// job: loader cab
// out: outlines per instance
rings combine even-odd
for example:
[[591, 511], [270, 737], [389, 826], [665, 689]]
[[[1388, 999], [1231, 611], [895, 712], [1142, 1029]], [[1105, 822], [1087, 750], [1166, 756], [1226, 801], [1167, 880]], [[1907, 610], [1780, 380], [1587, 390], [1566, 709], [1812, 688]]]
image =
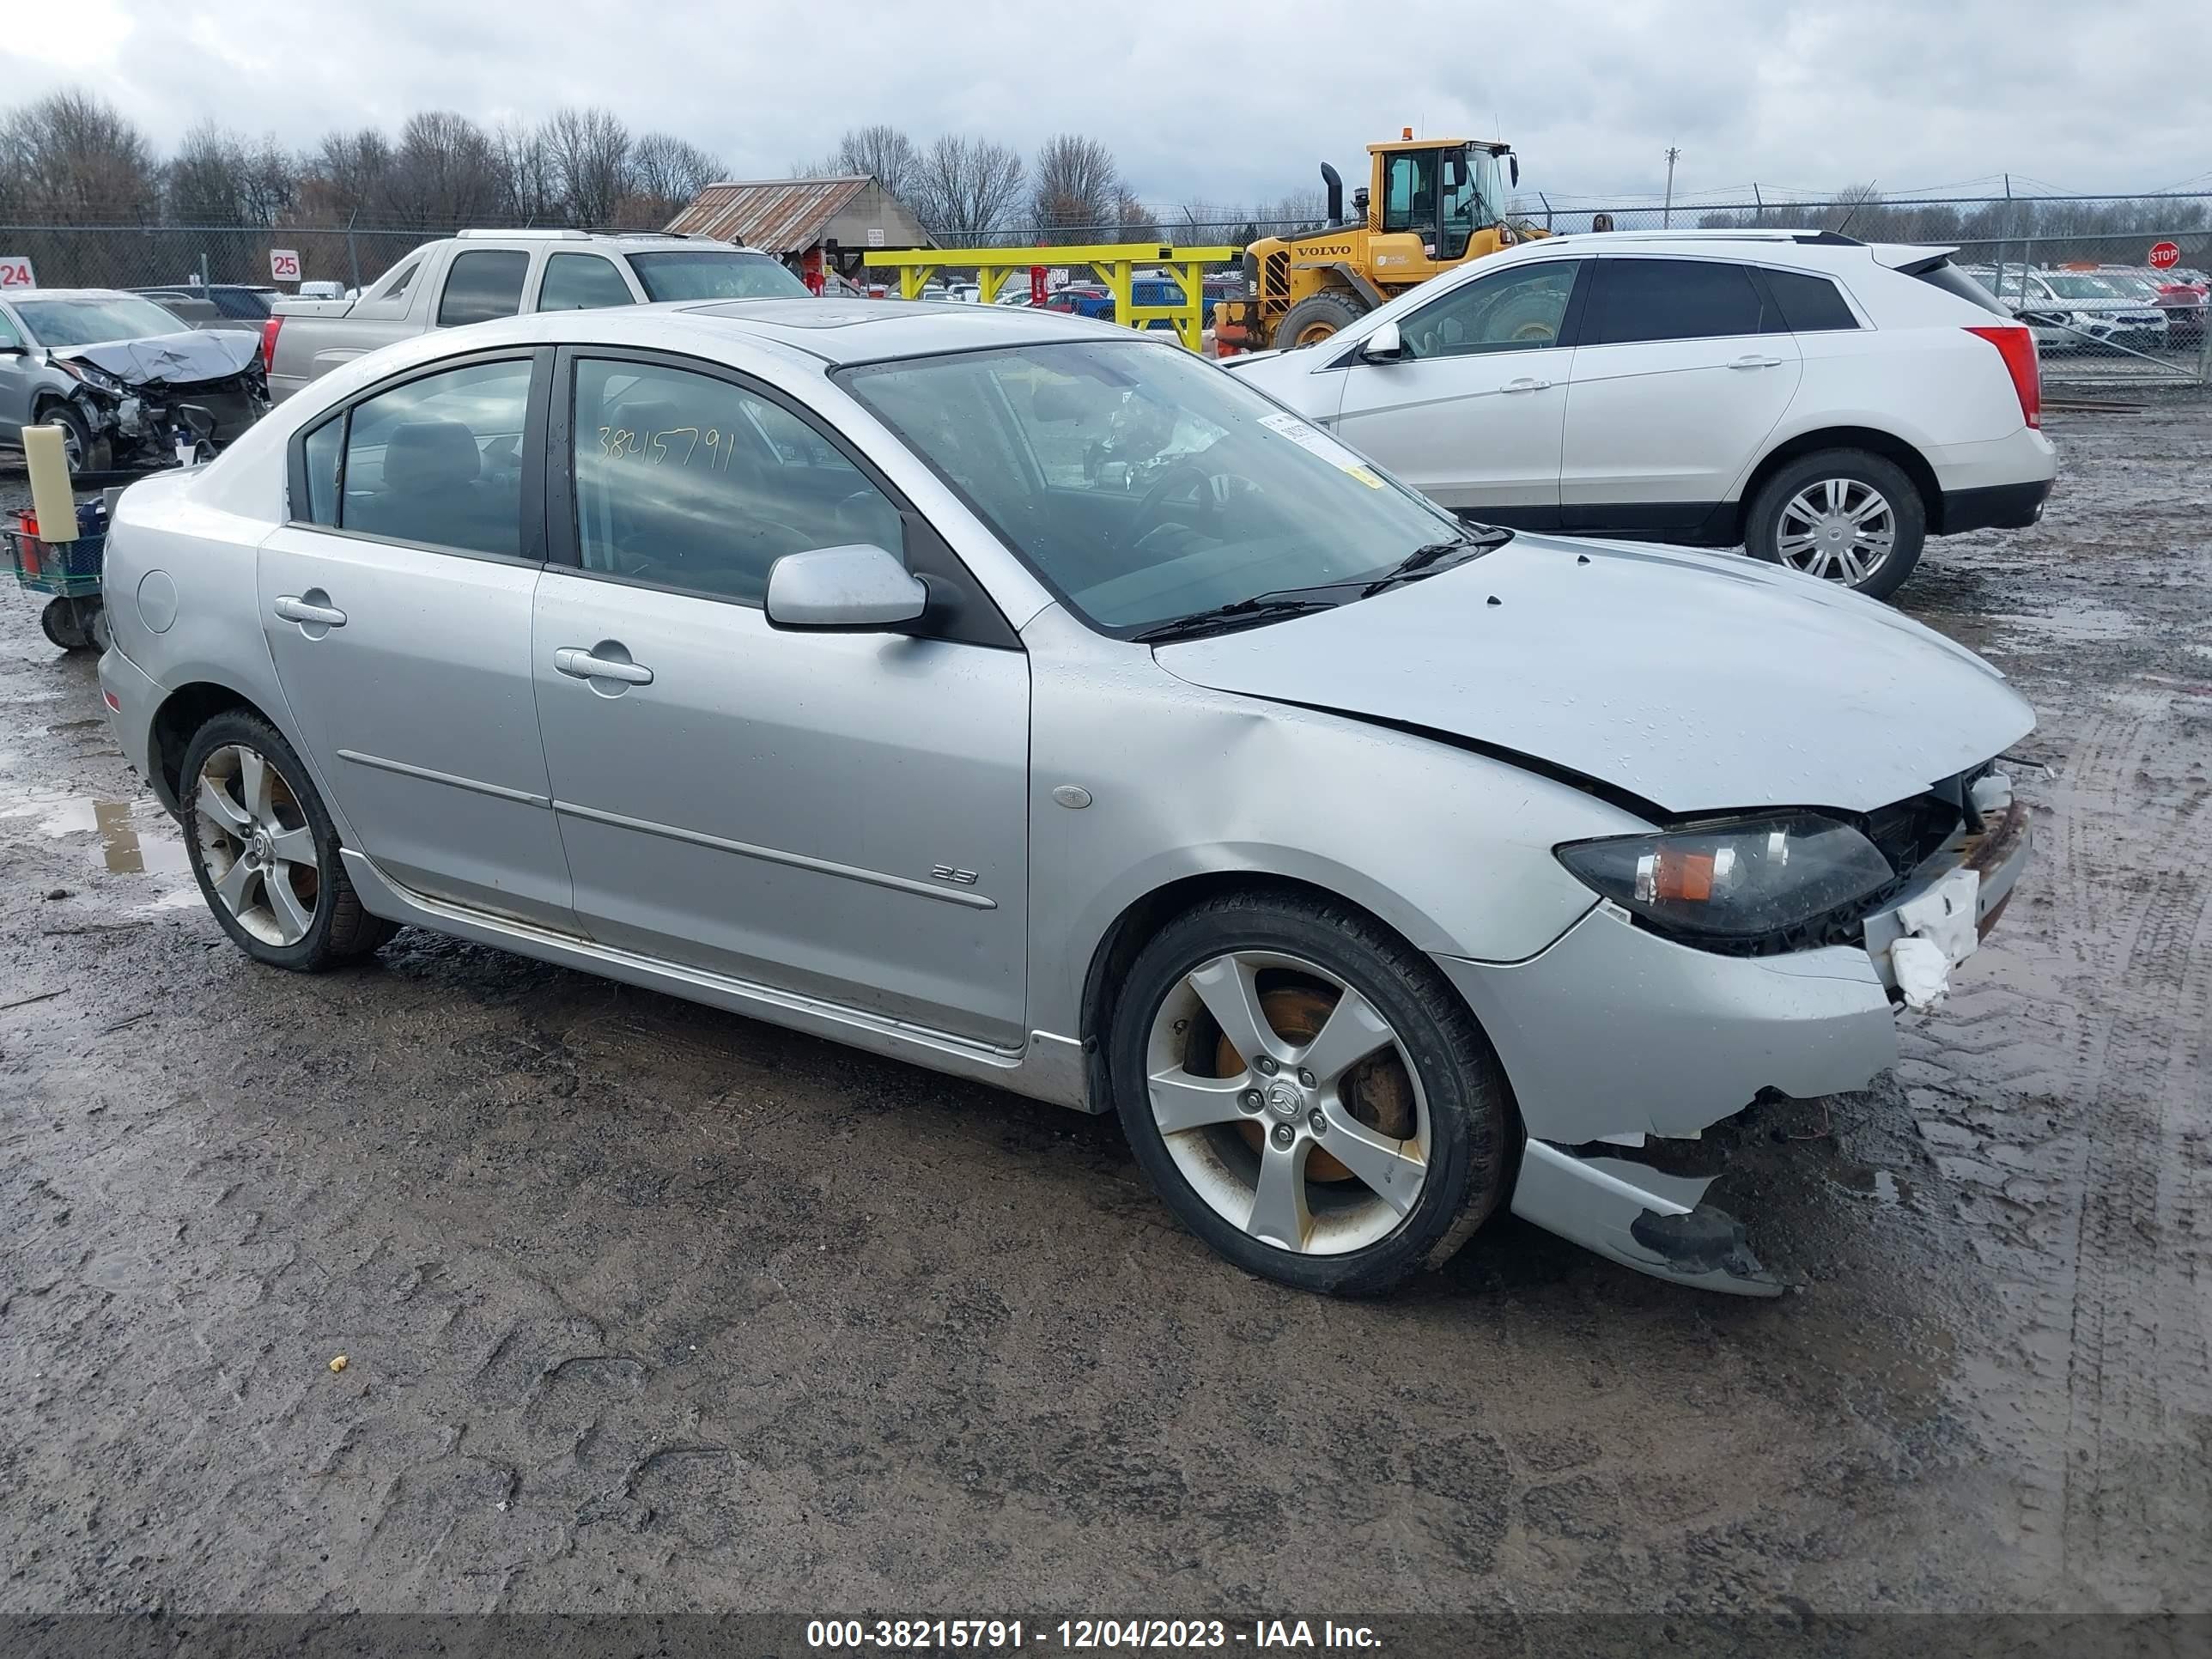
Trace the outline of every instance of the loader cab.
[[1506, 200], [1500, 164], [1506, 148], [1479, 142], [1446, 140], [1371, 146], [1372, 182], [1368, 218], [1370, 228], [1384, 234], [1410, 234], [1419, 236], [1437, 266], [1455, 264], [1466, 256], [1474, 237], [1504, 221]]

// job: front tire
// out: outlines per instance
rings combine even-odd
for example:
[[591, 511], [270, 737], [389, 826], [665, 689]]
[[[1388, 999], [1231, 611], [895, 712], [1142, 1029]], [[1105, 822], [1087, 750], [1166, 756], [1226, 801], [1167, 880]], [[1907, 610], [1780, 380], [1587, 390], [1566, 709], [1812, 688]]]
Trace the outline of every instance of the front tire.
[[335, 830], [301, 761], [284, 737], [258, 715], [234, 710], [214, 717], [195, 734], [182, 763], [183, 830], [190, 861], [206, 902], [226, 933], [255, 961], [295, 971], [318, 972], [374, 951], [391, 939], [397, 927], [365, 911], [346, 875]]
[[1745, 548], [1754, 557], [1820, 576], [1871, 598], [1886, 599], [1903, 584], [1917, 564], [1926, 537], [1927, 507], [1917, 488], [1899, 466], [1883, 457], [1861, 449], [1834, 449], [1803, 456], [1782, 467], [1756, 494], [1746, 519]]
[[1431, 963], [1361, 912], [1338, 902], [1255, 890], [1211, 899], [1167, 926], [1137, 956], [1113, 1015], [1109, 1052], [1116, 1105], [1137, 1159], [1162, 1198], [1192, 1231], [1245, 1270], [1298, 1288], [1343, 1295], [1377, 1293], [1448, 1259], [1501, 1200], [1510, 1170], [1508, 1090], [1486, 1039]]
[[95, 438], [88, 421], [75, 406], [63, 402], [46, 404], [33, 422], [57, 425], [62, 429], [65, 459], [71, 474], [106, 472], [112, 469], [112, 441], [105, 437]]
[[1365, 313], [1367, 307], [1352, 295], [1340, 289], [1328, 289], [1309, 296], [1287, 309], [1275, 327], [1272, 343], [1284, 350], [1316, 343], [1346, 328]]

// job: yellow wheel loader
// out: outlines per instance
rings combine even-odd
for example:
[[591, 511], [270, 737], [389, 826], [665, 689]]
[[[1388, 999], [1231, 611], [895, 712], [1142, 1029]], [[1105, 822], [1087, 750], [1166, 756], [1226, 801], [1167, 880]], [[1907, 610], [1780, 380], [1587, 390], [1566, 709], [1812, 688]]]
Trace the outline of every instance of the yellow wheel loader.
[[1503, 142], [1458, 139], [1415, 140], [1407, 127], [1401, 141], [1370, 146], [1370, 182], [1355, 191], [1350, 219], [1345, 215], [1342, 181], [1334, 167], [1322, 164], [1328, 224], [1319, 231], [1253, 241], [1243, 255], [1247, 295], [1216, 301], [1212, 318], [1218, 350], [1223, 354], [1316, 343], [1419, 282], [1545, 232], [1508, 222], [1505, 190], [1518, 180], [1517, 161]]

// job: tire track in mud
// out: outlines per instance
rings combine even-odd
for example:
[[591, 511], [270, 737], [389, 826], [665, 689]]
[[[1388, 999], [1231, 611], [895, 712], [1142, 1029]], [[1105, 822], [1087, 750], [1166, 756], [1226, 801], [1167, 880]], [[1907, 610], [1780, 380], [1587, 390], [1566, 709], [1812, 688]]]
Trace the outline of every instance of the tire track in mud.
[[[2200, 1088], [2212, 987], [2212, 813], [2170, 769], [2185, 753], [2172, 693], [2121, 686], [2082, 725], [2048, 792], [2054, 817], [2038, 877], [2055, 899], [2050, 927], [2065, 996], [2052, 1006], [2006, 999], [1972, 1024], [2012, 1028], [2020, 1048], [2063, 1054], [2057, 1122], [2041, 1138], [2024, 1126], [2027, 1103], [1985, 1083], [1962, 1091], [1997, 1109], [2003, 1152], [2027, 1152], [2029, 1174], [2066, 1201], [2045, 1204], [2027, 1231], [2034, 1248], [2007, 1257], [2022, 1279], [2008, 1297], [2023, 1320], [2018, 1417], [2000, 1431], [2013, 1455], [2024, 1590], [2038, 1599], [2134, 1609], [2179, 1606], [2203, 1595], [2182, 1562], [2146, 1568], [2139, 1547], [2161, 1512], [2205, 1514], [2208, 1501], [2202, 1460], [2184, 1450], [2212, 1421], [2203, 1283], [2204, 1167]], [[1999, 1385], [1982, 1404], [1991, 1408], [2013, 1389]]]

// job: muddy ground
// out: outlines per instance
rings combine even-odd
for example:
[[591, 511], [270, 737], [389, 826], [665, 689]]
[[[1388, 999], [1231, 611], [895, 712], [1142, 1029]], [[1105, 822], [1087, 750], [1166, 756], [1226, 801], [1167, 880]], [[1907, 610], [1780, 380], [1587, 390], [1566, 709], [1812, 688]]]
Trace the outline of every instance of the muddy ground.
[[1787, 1108], [1736, 1182], [1765, 1254], [1804, 1281], [1775, 1303], [1711, 1297], [1645, 1279], [1507, 1219], [1441, 1273], [1382, 1304], [1334, 1304], [1243, 1278], [1177, 1230], [1144, 1188], [1115, 1127], [660, 997], [412, 933], [362, 970], [307, 979], [256, 969], [224, 941], [193, 892], [174, 831], [109, 745], [90, 658], [51, 651], [23, 595], [0, 598], [0, 1612], [79, 1607], [1048, 1611], [1925, 1608], [2212, 1609], [2212, 407], [2051, 417], [2066, 471], [2043, 526], [1936, 544], [1903, 604], [2000, 663], [2038, 707], [2037, 864], [1949, 1009], [1910, 1030], [1900, 1073], [1866, 1093]]

